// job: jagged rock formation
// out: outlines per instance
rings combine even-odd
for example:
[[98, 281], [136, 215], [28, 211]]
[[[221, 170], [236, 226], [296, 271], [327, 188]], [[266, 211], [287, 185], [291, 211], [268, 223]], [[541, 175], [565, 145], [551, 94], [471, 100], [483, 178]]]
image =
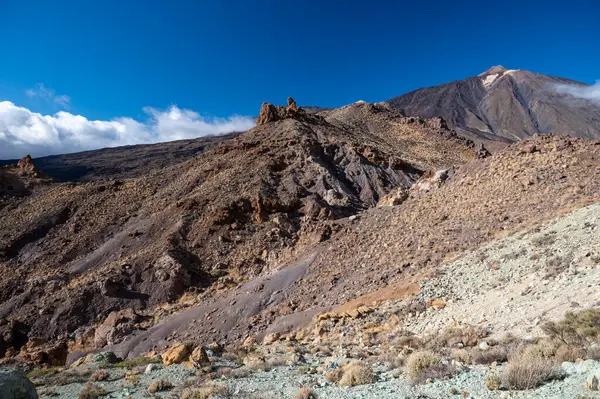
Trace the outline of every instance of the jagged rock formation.
[[308, 113], [304, 110], [296, 105], [296, 102], [290, 97], [288, 97], [288, 106], [275, 106], [269, 103], [264, 102], [261, 107], [259, 115], [257, 119], [257, 125], [261, 125], [286, 119], [293, 119], [301, 121], [309, 121], [315, 123], [322, 122], [322, 119], [315, 114]]
[[4, 196], [23, 196], [29, 194], [31, 187], [47, 179], [47, 175], [34, 166], [32, 156], [28, 155], [15, 164], [0, 166], [0, 207], [2, 207], [2, 202], [1, 198]]
[[452, 128], [472, 139], [485, 142], [488, 147], [496, 149], [501, 148], [501, 144], [527, 138], [535, 134], [555, 133], [595, 139], [600, 138], [600, 106], [592, 102], [578, 99], [556, 90], [556, 85], [560, 84], [581, 87], [586, 84], [566, 79], [539, 74], [523, 70], [508, 70], [501, 66], [495, 66], [477, 76], [432, 87], [419, 89], [389, 100], [389, 104], [404, 111], [408, 115], [428, 118], [443, 117]]

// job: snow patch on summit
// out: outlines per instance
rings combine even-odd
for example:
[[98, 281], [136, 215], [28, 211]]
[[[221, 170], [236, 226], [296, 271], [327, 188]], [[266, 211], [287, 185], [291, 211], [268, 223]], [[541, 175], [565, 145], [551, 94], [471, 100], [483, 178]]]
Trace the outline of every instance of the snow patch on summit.
[[490, 74], [492, 75], [487, 75], [486, 77], [482, 79], [483, 85], [487, 88], [489, 88], [499, 75], [500, 74]]
[[496, 81], [501, 77], [511, 75], [521, 70], [503, 70], [502, 72], [493, 74], [486, 75], [482, 77], [482, 81], [483, 85], [487, 88], [490, 88], [494, 83]]

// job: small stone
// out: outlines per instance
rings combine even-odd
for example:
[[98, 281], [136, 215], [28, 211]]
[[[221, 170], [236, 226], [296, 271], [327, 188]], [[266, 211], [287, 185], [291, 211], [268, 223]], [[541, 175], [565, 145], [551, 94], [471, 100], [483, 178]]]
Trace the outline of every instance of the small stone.
[[487, 342], [483, 341], [478, 344], [478, 348], [483, 351], [487, 350], [489, 348], [489, 344]]
[[146, 366], [144, 373], [147, 374], [151, 374], [153, 371], [158, 369], [159, 367], [159, 365], [151, 363]]

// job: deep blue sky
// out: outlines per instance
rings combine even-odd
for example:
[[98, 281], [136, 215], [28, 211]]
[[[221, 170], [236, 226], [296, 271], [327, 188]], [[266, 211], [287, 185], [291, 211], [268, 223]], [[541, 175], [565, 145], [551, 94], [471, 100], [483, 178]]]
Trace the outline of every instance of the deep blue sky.
[[420, 87], [429, 86], [478, 74], [492, 65], [501, 64], [510, 69], [526, 69], [591, 83], [600, 78], [600, 2], [595, 0], [562, 2], [542, 1], [359, 1], [227, 1], [131, 0], [67, 1], [0, 0], [0, 100], [9, 100], [39, 112], [51, 112], [47, 105], [25, 97], [24, 90], [40, 83], [72, 98], [71, 112], [104, 119], [120, 116], [142, 117], [145, 105], [164, 109], [173, 103], [208, 115], [225, 116], [235, 113], [255, 116], [262, 101], [281, 103], [291, 94], [299, 104], [338, 106], [359, 100], [380, 101]]

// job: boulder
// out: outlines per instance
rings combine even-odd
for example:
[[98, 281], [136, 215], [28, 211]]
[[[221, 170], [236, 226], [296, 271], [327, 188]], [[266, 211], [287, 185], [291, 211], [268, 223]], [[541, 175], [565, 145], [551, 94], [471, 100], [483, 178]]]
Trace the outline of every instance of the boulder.
[[38, 395], [33, 383], [20, 371], [16, 369], [6, 368], [0, 368], [0, 399], [37, 399]]
[[94, 343], [97, 349], [107, 345], [115, 345], [131, 334], [136, 328], [136, 323], [140, 322], [142, 318], [132, 309], [126, 309], [124, 310], [111, 312], [102, 324], [95, 329], [94, 338]]
[[189, 355], [189, 347], [184, 344], [177, 344], [169, 348], [166, 352], [162, 354], [162, 360], [164, 365], [169, 365], [177, 363], [181, 363], [187, 359]]
[[209, 358], [206, 351], [205, 350], [202, 346], [197, 346], [192, 352], [190, 356], [190, 359], [196, 367], [206, 365], [210, 363]]

